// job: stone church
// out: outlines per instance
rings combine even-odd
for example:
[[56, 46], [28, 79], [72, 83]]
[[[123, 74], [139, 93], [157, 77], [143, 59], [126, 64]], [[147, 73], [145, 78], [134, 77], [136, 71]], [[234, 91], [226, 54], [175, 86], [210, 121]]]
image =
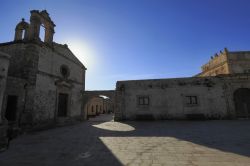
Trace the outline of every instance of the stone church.
[[[66, 44], [62, 45], [53, 41], [54, 32], [55, 25], [46, 10], [41, 11], [35, 10], [31, 10], [30, 24], [23, 19], [16, 25], [15, 32], [14, 41], [3, 43], [0, 44], [0, 61], [1, 65], [0, 78], [0, 84], [1, 88], [0, 93], [0, 106], [1, 110], [0, 127], [0, 140], [8, 123], [11, 126], [34, 128], [56, 123], [62, 123], [83, 118], [84, 114], [82, 107], [82, 93], [85, 89], [85, 74], [86, 68], [71, 51]], [[44, 40], [40, 38], [40, 32], [44, 26], [45, 32]]]
[[212, 56], [209, 62], [202, 66], [202, 72], [193, 77], [185, 78], [158, 79], [144, 80], [118, 81], [116, 85], [115, 120], [155, 119], [225, 119], [246, 118], [250, 118], [250, 51], [242, 51], [232, 52], [225, 49], [214, 56]]

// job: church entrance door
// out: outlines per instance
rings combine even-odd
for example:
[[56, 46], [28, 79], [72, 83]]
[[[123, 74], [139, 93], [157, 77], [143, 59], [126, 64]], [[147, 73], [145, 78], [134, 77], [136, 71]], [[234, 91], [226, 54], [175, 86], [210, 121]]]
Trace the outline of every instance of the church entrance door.
[[63, 93], [59, 93], [58, 109], [58, 117], [65, 117], [67, 116], [68, 98], [68, 94]]

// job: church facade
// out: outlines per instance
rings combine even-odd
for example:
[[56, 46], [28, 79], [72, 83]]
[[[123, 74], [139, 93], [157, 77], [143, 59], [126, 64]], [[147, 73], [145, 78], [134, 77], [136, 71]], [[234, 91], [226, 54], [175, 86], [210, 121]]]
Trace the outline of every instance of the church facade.
[[[1, 113], [0, 126], [10, 126], [18, 128], [38, 128], [52, 125], [58, 123], [65, 123], [70, 122], [76, 119], [80, 120], [84, 118], [82, 95], [85, 89], [85, 74], [86, 68], [71, 51], [66, 44], [59, 44], [53, 41], [54, 29], [55, 25], [46, 11], [31, 10], [30, 24], [23, 19], [17, 25], [15, 31], [14, 41], [4, 43], [0, 43], [1, 61], [2, 64], [2, 58], [9, 60], [9, 65], [4, 68], [5, 76], [1, 76], [1, 89], [0, 93], [1, 107]], [[45, 34], [44, 39], [39, 38], [41, 27], [45, 27]], [[1, 54], [7, 55], [4, 58]], [[3, 89], [2, 86], [6, 86], [4, 91]]]

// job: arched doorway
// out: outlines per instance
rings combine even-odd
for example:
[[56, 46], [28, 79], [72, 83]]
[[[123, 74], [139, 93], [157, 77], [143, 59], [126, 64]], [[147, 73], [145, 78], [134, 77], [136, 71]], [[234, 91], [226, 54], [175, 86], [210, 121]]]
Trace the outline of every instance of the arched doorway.
[[239, 118], [250, 118], [250, 89], [246, 88], [239, 88], [241, 89], [237, 89], [234, 93], [234, 100], [235, 104], [236, 116]]

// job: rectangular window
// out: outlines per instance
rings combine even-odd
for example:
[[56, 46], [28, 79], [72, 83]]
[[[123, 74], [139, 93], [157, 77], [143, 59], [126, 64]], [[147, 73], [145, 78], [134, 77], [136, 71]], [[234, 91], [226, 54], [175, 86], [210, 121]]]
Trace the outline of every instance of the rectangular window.
[[138, 105], [141, 106], [148, 106], [149, 104], [149, 96], [138, 96]]
[[186, 105], [197, 105], [198, 103], [198, 97], [196, 96], [185, 96], [185, 101]]

